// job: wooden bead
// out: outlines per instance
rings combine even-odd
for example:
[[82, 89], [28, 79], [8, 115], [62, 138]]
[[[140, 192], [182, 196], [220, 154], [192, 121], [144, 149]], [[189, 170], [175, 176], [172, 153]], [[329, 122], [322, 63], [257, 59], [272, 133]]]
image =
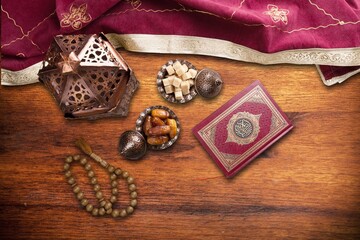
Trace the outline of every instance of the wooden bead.
[[71, 163], [73, 160], [72, 156], [68, 156], [67, 158], [66, 156], [65, 162], [67, 163]]
[[111, 187], [113, 187], [114, 188], [118, 186], [118, 182], [115, 180], [111, 182]]
[[97, 208], [93, 208], [92, 213], [93, 216], [97, 216], [99, 212], [99, 209]]
[[133, 207], [129, 206], [126, 208], [126, 212], [129, 214], [133, 213], [134, 209]]
[[118, 193], [118, 189], [116, 188], [112, 188], [112, 191], [111, 191], [113, 195], [117, 195]]
[[130, 202], [130, 206], [135, 207], [137, 204], [137, 200], [136, 199], [132, 199]]
[[91, 178], [90, 182], [92, 182], [90, 183], [94, 185], [97, 184], [97, 180], [94, 176], [93, 178]]
[[91, 171], [91, 164], [89, 163], [88, 162], [85, 166], [85, 170], [89, 171], [90, 169]]
[[81, 165], [85, 165], [87, 163], [87, 159], [85, 158], [81, 158], [80, 163]]
[[108, 170], [111, 174], [112, 173], [116, 170], [115, 169], [111, 164], [108, 168]]
[[111, 214], [112, 214], [112, 218], [113, 216], [114, 218], [119, 216], [120, 213], [119, 210], [115, 209], [116, 210], [113, 210]]
[[88, 204], [86, 207], [86, 209], [89, 213], [90, 212], [93, 210], [93, 205], [92, 204]]
[[129, 187], [130, 192], [131, 191], [135, 191], [136, 189], [136, 185], [134, 184], [130, 184]]
[[122, 170], [119, 168], [118, 168], [115, 170], [115, 174], [119, 176], [122, 174]]
[[100, 206], [103, 207], [105, 206], [107, 202], [104, 200], [100, 202]]
[[134, 191], [130, 193], [131, 198], [135, 199], [136, 197], [137, 199], [137, 193], [138, 192]]
[[81, 201], [81, 205], [84, 206], [86, 206], [88, 204], [88, 200], [86, 199], [82, 199]]
[[72, 176], [71, 170], [70, 172], [69, 170], [65, 172], [65, 177], [69, 178], [70, 177]]
[[78, 200], [82, 200], [84, 196], [83, 192], [79, 192], [78, 194], [77, 192], [77, 198]]
[[126, 171], [125, 170], [122, 174], [123, 179], [124, 178], [127, 178], [129, 175], [130, 174]]
[[127, 180], [128, 184], [132, 184], [134, 182], [134, 178], [130, 176], [127, 178]]
[[73, 159], [76, 161], [78, 161], [80, 159], [80, 155], [74, 155]]
[[93, 190], [96, 192], [100, 191], [100, 189], [101, 189], [99, 184], [95, 184]]
[[111, 209], [112, 208], [112, 204], [110, 202], [106, 202], [106, 204], [104, 206], [105, 210]]
[[69, 170], [70, 166], [68, 163], [65, 163], [64, 165], [64, 169], [65, 171]]
[[110, 202], [113, 203], [115, 203], [117, 201], [117, 197], [113, 195], [110, 197]]
[[111, 174], [110, 177], [111, 180], [116, 180], [117, 179], [117, 175], [115, 174]]
[[79, 193], [81, 189], [80, 188], [79, 186], [75, 186], [73, 189], [73, 192], [77, 194], [78, 193]]
[[98, 199], [102, 199], [103, 197], [102, 191], [101, 193], [99, 190], [96, 194], [96, 198]]
[[95, 174], [94, 173], [91, 169], [88, 173], [88, 177], [91, 177], [89, 178], [94, 177]]
[[106, 212], [104, 208], [100, 208], [98, 214], [101, 216], [103, 216], [105, 213]]
[[68, 179], [68, 183], [71, 185], [75, 183], [75, 179], [72, 177]]
[[127, 213], [125, 209], [123, 209], [122, 211], [121, 209], [120, 216], [123, 217], [127, 216]]

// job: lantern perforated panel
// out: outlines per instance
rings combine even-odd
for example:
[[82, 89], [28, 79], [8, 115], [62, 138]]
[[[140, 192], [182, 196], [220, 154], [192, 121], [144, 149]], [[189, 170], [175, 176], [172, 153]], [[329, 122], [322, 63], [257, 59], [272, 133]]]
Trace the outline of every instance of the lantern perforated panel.
[[105, 37], [102, 33], [99, 35], [80, 35], [56, 36], [47, 53], [46, 58], [43, 63], [43, 67], [39, 72], [39, 79], [51, 93], [58, 102], [66, 117], [73, 118], [95, 118], [107, 116], [127, 116], [130, 100], [138, 86], [138, 82], [131, 70]]

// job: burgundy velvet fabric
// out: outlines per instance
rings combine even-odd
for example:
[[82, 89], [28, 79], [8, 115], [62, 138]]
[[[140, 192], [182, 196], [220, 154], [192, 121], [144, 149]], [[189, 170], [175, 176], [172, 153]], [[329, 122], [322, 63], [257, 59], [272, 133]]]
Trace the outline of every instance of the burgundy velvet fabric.
[[230, 0], [226, 1], [208, 0], [127, 0], [123, 1], [113, 0], [38, 0], [34, 1], [22, 0], [14, 1], [6, 0], [1, 2], [1, 40], [2, 68], [16, 71], [23, 69], [43, 59], [45, 53], [54, 35], [61, 34], [93, 33], [150, 34], [196, 36], [227, 40], [265, 53], [273, 53], [286, 50], [291, 50], [315, 48], [327, 49], [342, 48], [360, 48], [360, 4], [358, 0], [335, 1], [321, 0], [295, 0], [291, 1], [275, 0]]
[[325, 81], [332, 79], [332, 78], [342, 76], [350, 72], [353, 72], [359, 69], [360, 69], [360, 66], [344, 67], [330, 66], [322, 65], [324, 66], [319, 66], [321, 72], [322, 72]]

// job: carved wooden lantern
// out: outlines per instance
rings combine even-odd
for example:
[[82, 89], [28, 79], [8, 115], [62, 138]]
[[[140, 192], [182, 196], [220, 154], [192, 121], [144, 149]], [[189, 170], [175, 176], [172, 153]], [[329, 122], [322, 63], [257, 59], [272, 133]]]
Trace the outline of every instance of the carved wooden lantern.
[[51, 93], [54, 97], [67, 118], [84, 118], [95, 119], [100, 117], [115, 116], [126, 116], [128, 112], [129, 104], [132, 97], [139, 84], [132, 71], [122, 57], [114, 48], [103, 34], [95, 35], [59, 35], [55, 37], [46, 55], [42, 68], [38, 73], [39, 79]]

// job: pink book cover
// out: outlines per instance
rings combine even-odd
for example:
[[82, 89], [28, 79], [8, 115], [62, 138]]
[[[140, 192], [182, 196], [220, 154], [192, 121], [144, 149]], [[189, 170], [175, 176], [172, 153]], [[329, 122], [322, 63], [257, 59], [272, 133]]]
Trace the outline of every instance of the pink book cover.
[[232, 177], [261, 153], [289, 131], [293, 128], [292, 124], [263, 86], [260, 81], [256, 81], [239, 93], [201, 122], [193, 128], [193, 133], [207, 152], [227, 177]]

